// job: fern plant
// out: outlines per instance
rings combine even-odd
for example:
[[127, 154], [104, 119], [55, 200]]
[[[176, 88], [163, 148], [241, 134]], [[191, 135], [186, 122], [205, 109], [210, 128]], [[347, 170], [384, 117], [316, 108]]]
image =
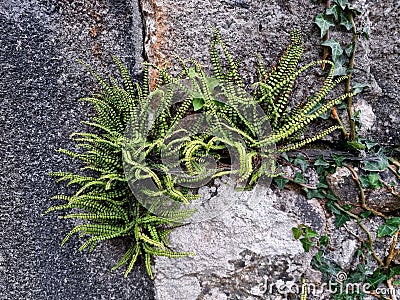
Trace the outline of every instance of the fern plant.
[[[123, 170], [122, 151], [124, 140], [125, 127], [131, 116], [137, 108], [137, 104], [145, 100], [149, 92], [147, 71], [143, 86], [133, 84], [127, 70], [117, 58], [113, 57], [122, 75], [124, 87], [121, 87], [113, 78], [109, 84], [96, 73], [90, 70], [94, 77], [98, 80], [102, 87], [102, 93], [81, 100], [93, 103], [97, 113], [96, 117], [84, 123], [97, 129], [98, 133], [75, 133], [70, 136], [83, 151], [75, 152], [63, 149], [59, 151], [84, 163], [81, 174], [65, 172], [57, 172], [50, 174], [57, 177], [59, 181], [67, 181], [67, 185], [78, 185], [78, 191], [72, 196], [58, 195], [52, 199], [64, 201], [64, 204], [51, 207], [45, 212], [64, 210], [78, 209], [83, 212], [73, 213], [63, 216], [63, 219], [76, 218], [86, 222], [78, 225], [71, 230], [60, 244], [63, 245], [77, 232], [81, 236], [90, 236], [78, 250], [82, 251], [87, 248], [92, 251], [99, 242], [119, 238], [125, 238], [130, 244], [126, 252], [113, 270], [128, 263], [125, 276], [129, 274], [139, 256], [143, 256], [148, 274], [152, 277], [151, 264], [151, 256], [156, 255], [171, 257], [178, 257], [188, 255], [192, 253], [178, 253], [170, 250], [168, 246], [168, 234], [177, 224], [178, 219], [160, 217], [152, 214], [141, 206], [130, 190]], [[88, 176], [83, 173], [88, 170], [97, 175]]]
[[[148, 274], [152, 277], [151, 264], [152, 256], [180, 257], [193, 254], [173, 251], [168, 244], [168, 234], [194, 212], [180, 209], [198, 196], [190, 189], [194, 182], [200, 183], [225, 175], [235, 175], [244, 186], [253, 186], [261, 176], [276, 176], [274, 161], [276, 143], [279, 153], [297, 148], [321, 138], [338, 128], [333, 126], [310, 138], [301, 140], [301, 136], [311, 122], [347, 97], [348, 93], [332, 100], [324, 101], [328, 93], [338, 82], [345, 80], [345, 76], [335, 79], [333, 75], [334, 65], [328, 61], [315, 61], [301, 68], [297, 67], [303, 48], [300, 32], [294, 31], [291, 36], [291, 43], [275, 67], [268, 74], [260, 59], [258, 68], [259, 79], [252, 94], [247, 95], [239, 69], [239, 64], [232, 56], [220, 36], [219, 32], [215, 30], [210, 52], [213, 74], [207, 75], [199, 63], [193, 61], [185, 62], [181, 60], [182, 72], [174, 78], [167, 69], [145, 63], [143, 84], [133, 83], [126, 68], [114, 55], [113, 60], [118, 67], [122, 78], [122, 85], [112, 77], [109, 82], [88, 67], [101, 86], [102, 92], [81, 100], [93, 103], [97, 113], [93, 119], [84, 123], [97, 131], [76, 133], [70, 135], [81, 150], [76, 152], [64, 149], [58, 151], [83, 162], [80, 172], [56, 172], [51, 174], [69, 185], [78, 186], [74, 195], [58, 195], [53, 198], [64, 203], [49, 208], [45, 213], [68, 210], [72, 212], [60, 218], [82, 220], [82, 224], [75, 226], [62, 241], [62, 246], [75, 234], [89, 236], [79, 249], [92, 251], [99, 242], [123, 237], [130, 245], [113, 270], [127, 263], [125, 277], [129, 274], [138, 258], [143, 256]], [[323, 62], [332, 66], [321, 88], [305, 102], [290, 108], [289, 101], [296, 78], [309, 68]], [[149, 68], [157, 68], [159, 72], [158, 85], [153, 91], [149, 87]], [[198, 112], [203, 117], [191, 120], [190, 129], [183, 128], [180, 123]], [[229, 166], [224, 161], [228, 152], [236, 153], [236, 157], [231, 157]], [[204, 157], [212, 157], [216, 164], [212, 166], [204, 162]], [[175, 206], [166, 208], [164, 199], [172, 199]], [[151, 121], [148, 113], [157, 105]], [[133, 193], [138, 186], [141, 197]], [[186, 173], [176, 177], [174, 171]], [[173, 101], [178, 94], [181, 100]], [[149, 199], [148, 203], [139, 198]], [[165, 161], [171, 162], [166, 166]]]

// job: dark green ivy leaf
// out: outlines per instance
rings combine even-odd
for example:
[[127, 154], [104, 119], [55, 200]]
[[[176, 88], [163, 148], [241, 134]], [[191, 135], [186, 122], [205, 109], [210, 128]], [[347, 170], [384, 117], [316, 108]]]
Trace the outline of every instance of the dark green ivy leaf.
[[383, 273], [380, 269], [376, 269], [378, 270], [375, 270], [371, 277], [367, 279], [367, 283], [371, 284], [370, 289], [372, 290], [376, 289], [382, 282], [388, 279], [389, 279], [385, 273]]
[[318, 188], [317, 190], [311, 189], [313, 190], [307, 190], [307, 196], [306, 194], [307, 199], [310, 199], [315, 198], [324, 199], [325, 197], [325, 196]]
[[400, 217], [393, 217], [391, 218], [390, 218], [386, 220], [386, 224], [396, 226], [400, 226]]
[[380, 180], [380, 178], [379, 174], [375, 173], [371, 173], [373, 174], [364, 175], [360, 176], [360, 181], [363, 187], [366, 188], [378, 189], [382, 187], [383, 185]]
[[338, 22], [339, 18], [340, 14], [341, 14], [341, 10], [339, 6], [335, 4], [331, 6], [326, 10], [326, 15], [333, 15], [336, 21], [337, 20]]
[[333, 213], [336, 214], [340, 214], [342, 213], [341, 210], [340, 210], [335, 206], [333, 201], [328, 201], [326, 205], [329, 210]]
[[297, 183], [305, 183], [305, 180], [302, 174], [303, 173], [297, 172], [296, 171], [295, 177], [293, 179], [294, 182]]
[[398, 228], [398, 226], [384, 224], [378, 227], [377, 236], [380, 238], [386, 236], [392, 236], [397, 232]]
[[334, 161], [336, 166], [339, 167], [343, 167], [343, 161], [346, 159], [347, 155], [339, 155], [332, 153], [330, 154], [332, 155], [330, 155], [333, 160]]
[[390, 268], [389, 276], [388, 277], [389, 279], [393, 277], [393, 276], [400, 275], [400, 266], [394, 266]]
[[345, 12], [340, 14], [340, 25], [344, 26], [347, 30], [351, 30], [353, 26], [351, 20], [351, 12]]
[[360, 212], [360, 217], [364, 219], [365, 219], [372, 214], [371, 211], [365, 211], [361, 213]]
[[343, 10], [345, 10], [347, 6], [350, 6], [350, 2], [349, 4], [348, 0], [334, 0], [335, 3], [339, 5], [342, 9]]
[[366, 170], [367, 171], [383, 171], [387, 168], [389, 164], [388, 159], [385, 155], [381, 154], [380, 154], [373, 159], [375, 160], [364, 160], [363, 163], [362, 169]]
[[[343, 53], [343, 48], [342, 50], [341, 46], [337, 40], [333, 39], [329, 39], [329, 40], [323, 42], [322, 44], [323, 46], [330, 47], [332, 52], [332, 59], [335, 64], [335, 66], [337, 62], [341, 60], [341, 57]], [[335, 67], [336, 69], [336, 66]]]
[[321, 166], [328, 167], [330, 166], [329, 162], [324, 159], [323, 156], [324, 155], [319, 155], [317, 159], [314, 163], [314, 166]]
[[309, 165], [308, 163], [303, 156], [299, 155], [299, 157], [298, 155], [294, 161], [294, 165], [299, 166], [303, 172], [305, 172]]
[[327, 247], [329, 243], [329, 237], [328, 235], [324, 235], [320, 237], [319, 242], [320, 246], [323, 246]]
[[323, 38], [329, 29], [330, 27], [334, 26], [334, 22], [333, 22], [326, 16], [322, 13], [320, 14], [319, 14], [315, 17], [314, 22], [320, 29], [321, 33], [321, 38]]
[[313, 242], [306, 238], [301, 238], [300, 241], [301, 242], [305, 252], [309, 252], [310, 248], [315, 244]]
[[289, 182], [289, 180], [285, 178], [280, 177], [276, 177], [275, 179], [274, 177], [274, 180], [277, 185], [279, 189], [279, 190], [283, 190], [285, 185]]
[[335, 214], [335, 225], [338, 229], [339, 228], [343, 225], [348, 221], [350, 220], [350, 217], [346, 214], [342, 212], [340, 213], [342, 214]]
[[344, 50], [345, 53], [347, 57], [350, 57], [354, 49], [354, 43], [350, 43]]
[[362, 92], [364, 88], [368, 86], [367, 84], [359, 83], [354, 83], [353, 88], [353, 93], [358, 94]]

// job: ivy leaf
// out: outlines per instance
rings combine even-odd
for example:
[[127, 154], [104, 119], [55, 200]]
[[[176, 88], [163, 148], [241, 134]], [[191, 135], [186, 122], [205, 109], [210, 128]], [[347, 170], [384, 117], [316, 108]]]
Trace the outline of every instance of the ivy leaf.
[[378, 269], [374, 271], [371, 278], [367, 279], [367, 283], [368, 283], [371, 285], [370, 288], [372, 290], [376, 289], [379, 285], [380, 284], [384, 281], [388, 279], [386, 274], [385, 274], [380, 270]]
[[335, 194], [330, 190], [329, 189], [326, 195], [325, 195], [327, 199], [335, 201], [339, 200]]
[[391, 218], [390, 218], [386, 220], [386, 224], [396, 226], [400, 226], [400, 217], [393, 217]]
[[301, 238], [300, 241], [301, 242], [305, 252], [309, 252], [309, 251], [311, 247], [312, 246], [315, 244], [308, 239], [306, 238]]
[[326, 15], [333, 15], [336, 21], [337, 20], [338, 22], [339, 18], [339, 17], [341, 13], [340, 7], [338, 5], [334, 4], [334, 5], [329, 7], [326, 11]]
[[371, 211], [365, 211], [361, 213], [360, 212], [360, 217], [364, 219], [365, 219], [372, 214]]
[[211, 78], [206, 78], [207, 84], [210, 91], [213, 92], [216, 87], [220, 84], [220, 80], [219, 82], [218, 78], [214, 77], [209, 77]]
[[296, 172], [295, 177], [293, 179], [295, 183], [305, 183], [305, 180], [303, 176], [300, 172]]
[[319, 14], [315, 17], [314, 22], [320, 29], [321, 33], [321, 38], [323, 38], [329, 29], [331, 27], [335, 25], [329, 18], [322, 13], [320, 14]]
[[352, 13], [351, 12], [347, 12], [345, 13], [341, 13], [340, 16], [340, 25], [344, 26], [347, 30], [351, 30], [353, 26], [351, 20], [351, 16], [348, 15]]
[[296, 227], [292, 227], [292, 229], [293, 235], [295, 239], [299, 239], [303, 234], [303, 231], [300, 229]]
[[343, 167], [343, 162], [347, 157], [347, 155], [339, 155], [332, 153], [330, 154], [332, 155], [330, 155], [334, 162], [337, 167]]
[[321, 199], [325, 199], [325, 195], [318, 189], [317, 190], [311, 189], [313, 190], [307, 190], [307, 196], [306, 194], [307, 199], [317, 198]]
[[336, 276], [342, 269], [335, 262], [328, 260], [321, 255], [317, 257], [314, 256], [310, 264], [318, 270], [327, 275]]
[[354, 43], [350, 43], [344, 50], [345, 53], [347, 57], [350, 57], [354, 49]]
[[286, 161], [290, 162], [290, 160], [286, 152], [282, 152], [284, 153], [281, 153], [281, 157], [283, 157]]
[[299, 155], [299, 157], [298, 155], [294, 161], [294, 165], [299, 166], [300, 166], [301, 170], [304, 172], [305, 172], [309, 165], [303, 156]]
[[309, 239], [315, 237], [319, 236], [318, 235], [318, 233], [310, 228], [311, 227], [307, 226], [305, 228], [305, 232], [304, 237]]
[[275, 179], [274, 177], [274, 180], [277, 185], [279, 189], [279, 190], [283, 190], [285, 185], [289, 182], [289, 180], [285, 178], [280, 177], [276, 177]]
[[316, 167], [316, 170], [318, 174], [321, 174], [322, 172], [330, 167], [330, 164], [325, 160], [324, 160], [322, 155], [320, 155], [314, 163], [314, 167]]
[[363, 144], [358, 142], [347, 142], [346, 145], [346, 147], [352, 150], [365, 150], [366, 148], [367, 147]]
[[400, 275], [400, 266], [393, 266], [395, 267], [391, 267], [390, 269], [389, 276], [387, 277], [392, 278], [393, 276]]
[[337, 214], [341, 214], [342, 212], [335, 206], [333, 201], [329, 201], [326, 205], [327, 207], [332, 213]]
[[361, 93], [364, 88], [368, 86], [367, 84], [359, 83], [354, 83], [353, 88], [353, 93], [357, 94]]
[[348, 69], [345, 65], [341, 64], [337, 64], [336, 62], [334, 71], [333, 75], [336, 76], [342, 76], [347, 74], [348, 73]]
[[372, 174], [364, 175], [360, 176], [360, 181], [364, 188], [368, 188], [377, 189], [381, 188], [383, 185], [380, 180], [380, 178], [379, 174], [374, 173]]
[[383, 171], [387, 168], [389, 164], [388, 159], [385, 155], [381, 154], [380, 154], [373, 159], [375, 160], [367, 160], [363, 161], [363, 164], [362, 169], [368, 171]]
[[334, 2], [339, 5], [342, 9], [343, 10], [345, 10], [347, 6], [350, 6], [350, 2], [349, 4], [348, 0], [335, 0]]
[[367, 150], [370, 150], [376, 146], [380, 145], [379, 144], [379, 143], [374, 142], [367, 139], [361, 138], [359, 140], [366, 145]]
[[398, 226], [384, 224], [378, 227], [377, 236], [380, 238], [386, 236], [393, 236], [398, 230], [399, 229]]
[[361, 32], [361, 36], [365, 38], [367, 40], [369, 40], [369, 29], [368, 27], [364, 27]]
[[[328, 40], [323, 42], [322, 45], [328, 47], [330, 47], [332, 52], [332, 59], [334, 63], [339, 62], [343, 53], [343, 50], [340, 45], [339, 42], [334, 39], [330, 39]], [[336, 66], [335, 67], [336, 69]]]
[[326, 184], [321, 182], [320, 182], [317, 184], [317, 188], [322, 188], [325, 189], [330, 187]]
[[319, 155], [317, 159], [314, 163], [314, 166], [321, 166], [328, 167], [330, 166], [329, 162], [324, 159], [323, 156], [324, 155]]
[[335, 214], [335, 225], [338, 229], [339, 228], [343, 225], [348, 221], [350, 220], [350, 217], [348, 215], [341, 212], [341, 214]]
[[396, 286], [400, 285], [400, 280], [398, 279], [394, 279], [396, 280], [393, 280], [392, 284], [394, 285], [398, 285]]
[[320, 237], [319, 242], [320, 246], [323, 246], [327, 247], [329, 243], [329, 237], [328, 235], [324, 235]]
[[204, 99], [202, 98], [193, 98], [192, 104], [193, 104], [194, 111], [197, 111], [201, 109], [204, 105]]

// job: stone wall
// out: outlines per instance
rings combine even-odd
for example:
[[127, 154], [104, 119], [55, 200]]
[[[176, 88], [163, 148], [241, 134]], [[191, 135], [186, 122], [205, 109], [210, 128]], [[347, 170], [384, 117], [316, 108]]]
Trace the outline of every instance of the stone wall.
[[0, 8], [0, 61], [1, 67], [0, 92], [1, 96], [0, 121], [0, 151], [1, 165], [0, 188], [0, 300], [31, 299], [140, 299], [147, 300], [153, 298], [152, 284], [143, 267], [138, 266], [128, 279], [123, 279], [123, 269], [111, 274], [110, 269], [122, 255], [125, 246], [120, 242], [104, 244], [91, 254], [78, 252], [77, 249], [82, 242], [75, 238], [60, 249], [60, 243], [66, 233], [73, 228], [74, 223], [59, 220], [55, 214], [40, 216], [51, 204], [50, 197], [60, 192], [61, 186], [46, 174], [50, 172], [79, 168], [63, 155], [54, 151], [59, 148], [71, 148], [73, 144], [68, 138], [71, 132], [85, 130], [81, 122], [93, 113], [89, 105], [77, 102], [78, 97], [89, 95], [97, 86], [86, 69], [75, 60], [81, 59], [92, 66], [101, 73], [113, 72], [117, 69], [111, 64], [110, 53], [114, 53], [127, 63], [133, 73], [141, 60], [142, 52], [142, 31], [140, 14], [137, 5], [123, 1], [41, 1], [1, 1]]
[[[7, 0], [0, 3], [0, 62], [1, 66], [0, 155], [2, 162], [0, 183], [0, 299], [154, 299], [153, 283], [146, 277], [143, 265], [138, 265], [128, 279], [122, 279], [121, 272], [110, 273], [110, 269], [124, 250], [124, 245], [119, 241], [103, 245], [92, 254], [76, 252], [80, 241], [76, 238], [60, 249], [59, 242], [72, 227], [74, 222], [58, 221], [55, 215], [42, 217], [41, 213], [50, 205], [48, 198], [59, 192], [60, 186], [47, 176], [47, 172], [79, 167], [53, 151], [61, 147], [69, 148], [73, 145], [67, 138], [70, 133], [84, 129], [80, 122], [93, 112], [89, 106], [75, 101], [97, 88], [94, 81], [75, 59], [82, 59], [101, 73], [115, 73], [109, 54], [114, 53], [127, 64], [133, 76], [140, 77], [141, 63], [145, 59], [158, 65], [167, 64], [177, 72], [176, 54], [185, 59], [194, 58], [209, 68], [208, 51], [213, 25], [217, 28], [235, 56], [242, 59], [242, 71], [249, 84], [254, 78], [255, 51], [262, 56], [268, 67], [272, 66], [288, 44], [290, 31], [298, 27], [303, 33], [306, 48], [301, 64], [320, 58], [321, 53], [318, 29], [312, 23], [313, 18], [323, 7], [310, 1], [254, 0], [241, 1], [215, 0], [194, 1], [190, 0], [99, 0], [95, 1], [73, 0]], [[290, 227], [303, 222], [321, 232], [327, 221], [319, 202], [307, 200], [297, 192], [265, 189], [251, 196], [263, 201], [251, 208], [240, 202], [216, 219], [177, 230], [171, 238], [176, 247], [197, 252], [198, 257], [185, 259], [157, 259], [155, 263], [157, 299], [267, 299], [262, 283], [270, 275], [290, 281], [303, 274], [317, 282], [322, 279], [308, 267], [311, 255], [303, 255], [300, 244], [292, 238]], [[356, 57], [355, 81], [369, 83], [369, 88], [355, 99], [355, 105], [361, 108], [365, 134], [374, 140], [391, 144], [400, 144], [399, 116], [400, 33], [398, 26], [399, 1], [358, 0], [354, 3], [364, 11], [358, 20], [370, 28], [370, 39], [362, 41]], [[337, 257], [342, 257], [344, 266], [354, 250], [354, 237], [339, 238]], [[312, 87], [308, 81], [300, 82], [297, 99], [301, 100]], [[227, 197], [221, 184], [218, 197]], [[317, 79], [320, 72], [314, 71], [310, 76]]]

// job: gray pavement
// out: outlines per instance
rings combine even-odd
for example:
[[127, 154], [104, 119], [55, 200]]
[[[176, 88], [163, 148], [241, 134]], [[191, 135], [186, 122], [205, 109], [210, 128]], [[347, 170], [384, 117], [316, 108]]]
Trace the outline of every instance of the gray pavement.
[[41, 213], [51, 205], [49, 198], [62, 191], [62, 187], [46, 174], [51, 171], [74, 170], [79, 166], [54, 151], [60, 147], [72, 149], [73, 143], [67, 138], [72, 132], [86, 129], [80, 122], [93, 113], [89, 105], [76, 102], [78, 98], [88, 94], [96, 85], [85, 69], [74, 60], [80, 58], [103, 72], [111, 68], [109, 53], [114, 53], [125, 61], [134, 73], [137, 68], [143, 50], [138, 46], [141, 42], [140, 16], [138, 10], [132, 9], [131, 3], [123, 1], [25, 1], [0, 1], [0, 164], [0, 299], [153, 299], [153, 285], [142, 266], [136, 267], [128, 279], [123, 279], [123, 269], [111, 274], [110, 269], [117, 261], [125, 248], [122, 240], [102, 245], [91, 254], [77, 252], [80, 242], [77, 237], [60, 249], [59, 244], [65, 234], [73, 227], [74, 223], [58, 220], [56, 214], [42, 217]]

